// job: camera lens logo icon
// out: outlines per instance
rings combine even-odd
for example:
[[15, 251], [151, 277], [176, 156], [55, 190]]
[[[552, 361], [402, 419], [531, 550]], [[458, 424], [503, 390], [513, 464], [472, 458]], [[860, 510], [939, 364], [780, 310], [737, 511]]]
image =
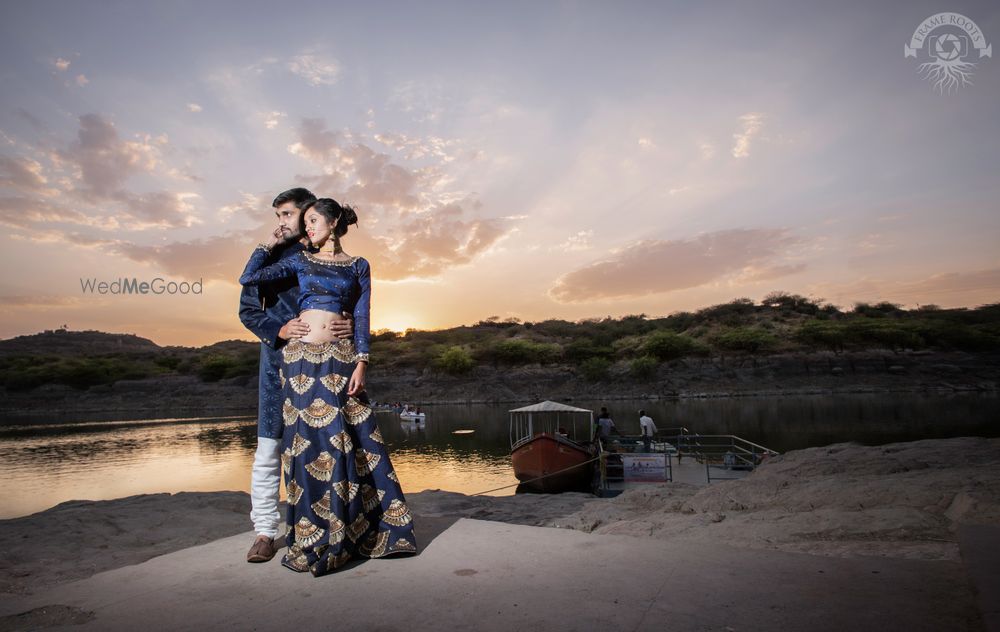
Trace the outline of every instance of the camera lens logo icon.
[[930, 38], [930, 48], [933, 52], [933, 56], [943, 61], [948, 62], [953, 61], [966, 56], [968, 49], [968, 39], [952, 34], [945, 34]]

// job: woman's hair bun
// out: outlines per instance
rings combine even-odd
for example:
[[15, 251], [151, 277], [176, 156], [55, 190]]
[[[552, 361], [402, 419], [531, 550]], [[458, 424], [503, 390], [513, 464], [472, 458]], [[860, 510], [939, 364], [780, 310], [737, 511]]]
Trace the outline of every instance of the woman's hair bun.
[[358, 218], [356, 212], [353, 207], [345, 204], [341, 204], [342, 214], [340, 220], [345, 226], [353, 224], [357, 224]]

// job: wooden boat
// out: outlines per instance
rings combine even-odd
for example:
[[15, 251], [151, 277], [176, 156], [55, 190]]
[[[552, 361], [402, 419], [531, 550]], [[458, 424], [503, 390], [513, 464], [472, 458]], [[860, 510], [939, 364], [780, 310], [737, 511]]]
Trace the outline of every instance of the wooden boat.
[[572, 490], [578, 490], [587, 486], [590, 480], [592, 470], [586, 462], [593, 456], [588, 448], [557, 433], [540, 432], [515, 448], [512, 452], [512, 459], [515, 475], [526, 487], [539, 492], [551, 493]]
[[[590, 440], [593, 435], [593, 412], [588, 410], [546, 400], [537, 404], [511, 410], [510, 433], [512, 462], [515, 475], [529, 490], [550, 493], [586, 488], [592, 479], [592, 463], [587, 462], [595, 456], [595, 447]], [[589, 415], [589, 422], [578, 433], [576, 420], [582, 414]], [[572, 424], [566, 423], [568, 417]]]

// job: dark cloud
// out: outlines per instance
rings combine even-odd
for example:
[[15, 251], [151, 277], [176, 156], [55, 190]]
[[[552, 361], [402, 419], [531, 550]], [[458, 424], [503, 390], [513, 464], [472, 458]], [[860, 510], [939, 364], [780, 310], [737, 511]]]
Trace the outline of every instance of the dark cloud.
[[81, 193], [101, 198], [108, 198], [120, 192], [126, 180], [134, 173], [151, 170], [155, 166], [156, 161], [151, 149], [147, 144], [125, 141], [120, 138], [113, 124], [96, 114], [86, 114], [79, 118], [80, 127], [77, 138], [68, 148], [60, 153], [60, 158], [78, 167], [82, 183]]
[[966, 306], [975, 303], [983, 304], [1000, 302], [1000, 268], [995, 267], [968, 271], [940, 273], [918, 279], [905, 281], [882, 279], [867, 276], [859, 279], [843, 283], [820, 283], [810, 286], [812, 290], [839, 305], [849, 305], [857, 301], [875, 301], [886, 300], [908, 304], [918, 304], [933, 303], [949, 307]]
[[167, 191], [157, 191], [138, 195], [122, 191], [113, 197], [123, 203], [125, 210], [125, 221], [134, 228], [190, 226], [194, 221], [191, 207], [185, 200], [183, 195]]
[[416, 192], [418, 177], [413, 171], [392, 163], [389, 155], [377, 152], [362, 144], [354, 144], [343, 152], [354, 168], [357, 180], [346, 192], [347, 199], [355, 200], [359, 203], [402, 208], [415, 208], [419, 202]]
[[10, 312], [22, 309], [38, 309], [67, 308], [79, 306], [83, 303], [80, 297], [74, 296], [52, 296], [16, 295], [9, 295], [5, 296], [0, 296], [0, 311], [5, 312]]
[[[94, 223], [94, 218], [77, 211], [53, 206], [42, 199], [16, 196], [0, 197], [0, 224], [10, 227], [33, 231], [39, 231], [41, 224], [50, 224], [59, 222], [89, 225]], [[44, 228], [45, 232], [49, 232], [49, 228]]]
[[110, 248], [112, 252], [140, 263], [147, 264], [166, 274], [189, 279], [219, 280], [236, 283], [256, 243], [260, 241], [263, 231], [241, 231], [230, 235], [197, 240], [190, 242], [177, 242], [160, 246], [148, 246], [125, 242], [121, 242]]
[[6, 187], [27, 192], [41, 192], [47, 189], [47, 181], [42, 172], [42, 167], [38, 162], [28, 158], [21, 157], [13, 158], [6, 156], [0, 156], [0, 187]]
[[23, 108], [19, 107], [14, 110], [15, 115], [26, 122], [37, 132], [43, 132], [47, 130], [46, 125], [38, 118]]
[[805, 270], [807, 268], [806, 264], [799, 263], [797, 264], [782, 264], [772, 265], [755, 268], [740, 276], [740, 281], [745, 282], [754, 282], [780, 278], [793, 275]]
[[367, 206], [378, 206], [396, 209], [416, 209], [420, 203], [420, 189], [430, 184], [419, 172], [395, 163], [389, 154], [377, 151], [364, 143], [350, 141], [342, 134], [328, 130], [323, 119], [303, 119], [298, 129], [299, 139], [293, 150], [324, 168], [322, 174], [302, 177], [318, 189], [316, 195], [334, 197], [354, 205]]
[[317, 162], [326, 161], [339, 144], [341, 136], [339, 132], [328, 130], [325, 120], [312, 118], [302, 119], [298, 130], [301, 153], [305, 156]]
[[[632, 297], [696, 287], [735, 273], [748, 266], [765, 268], [773, 265], [770, 261], [801, 240], [785, 229], [732, 229], [710, 233], [688, 240], [643, 240], [629, 246], [608, 259], [596, 262], [562, 276], [549, 291], [551, 297], [560, 302], [573, 302], [623, 297]], [[780, 268], [772, 267], [772, 279]]]
[[466, 264], [498, 241], [505, 233], [505, 225], [499, 219], [462, 219], [465, 212], [458, 204], [449, 204], [410, 216], [402, 225], [398, 239], [392, 239], [392, 250], [382, 247], [374, 248], [372, 256], [366, 257], [372, 262], [373, 272], [388, 280], [437, 275], [450, 266]]

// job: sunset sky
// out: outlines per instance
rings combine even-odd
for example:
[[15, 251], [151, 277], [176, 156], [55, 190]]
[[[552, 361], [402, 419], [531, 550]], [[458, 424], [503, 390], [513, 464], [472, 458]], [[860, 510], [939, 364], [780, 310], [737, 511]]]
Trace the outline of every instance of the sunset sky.
[[[990, 43], [1000, 44], [1000, 6], [994, 2], [801, 3], [789, 1], [712, 3], [506, 2], [499, 3], [3, 2], [0, 23], [0, 265], [0, 338], [62, 327], [137, 334], [161, 344], [202, 345], [225, 339], [255, 339], [237, 320], [238, 278], [251, 249], [274, 228], [272, 197], [283, 189], [299, 185], [356, 206], [360, 220], [344, 240], [345, 250], [372, 262], [372, 329], [443, 328], [488, 318], [573, 319], [643, 313], [655, 317], [784, 289], [849, 308], [858, 300], [971, 307], [1000, 301], [1000, 143], [1000, 53], [977, 64], [972, 85], [940, 95], [902, 52], [916, 26], [938, 10], [958, 11], [976, 22]], [[81, 278], [111, 281], [120, 277], [204, 282], [201, 296], [97, 296], [81, 291]]]

